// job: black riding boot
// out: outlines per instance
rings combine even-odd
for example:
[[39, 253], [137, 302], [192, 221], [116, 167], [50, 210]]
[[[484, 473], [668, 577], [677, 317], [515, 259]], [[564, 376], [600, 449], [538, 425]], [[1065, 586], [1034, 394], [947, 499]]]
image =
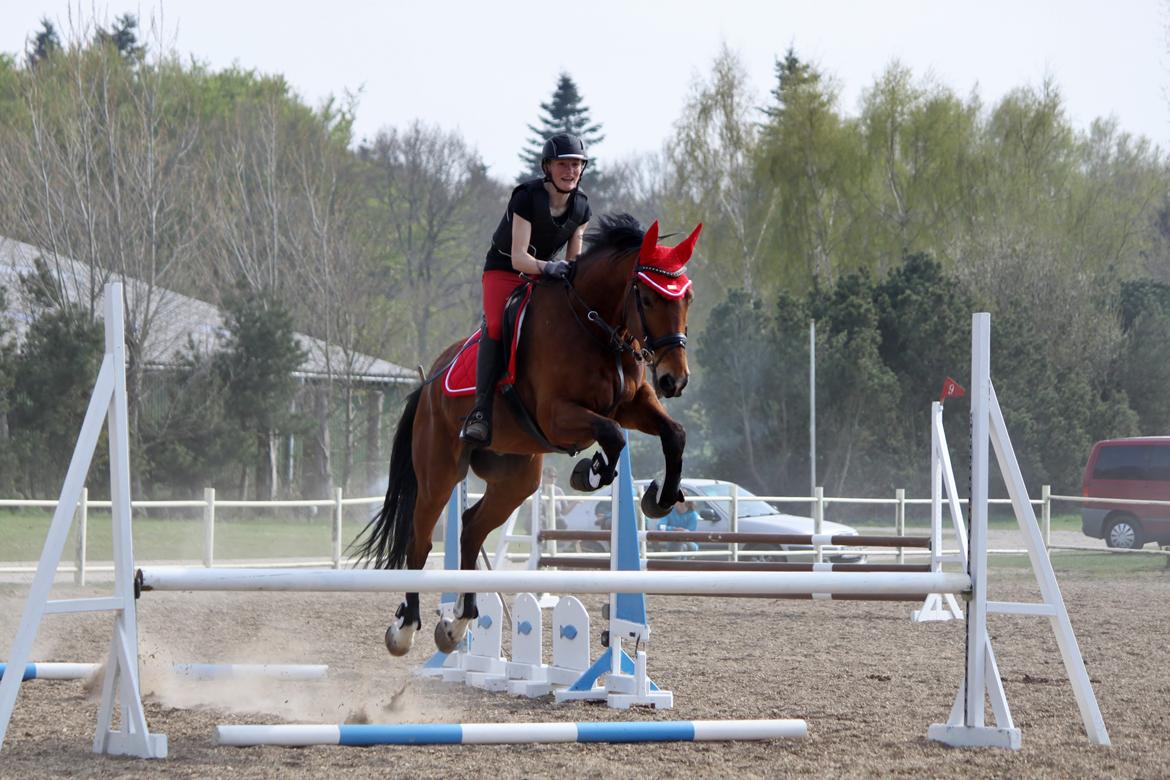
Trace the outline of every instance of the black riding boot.
[[479, 342], [477, 364], [475, 406], [466, 418], [460, 437], [465, 442], [475, 447], [484, 447], [490, 444], [492, 436], [491, 423], [495, 384], [498, 380], [500, 372], [501, 341], [483, 336]]

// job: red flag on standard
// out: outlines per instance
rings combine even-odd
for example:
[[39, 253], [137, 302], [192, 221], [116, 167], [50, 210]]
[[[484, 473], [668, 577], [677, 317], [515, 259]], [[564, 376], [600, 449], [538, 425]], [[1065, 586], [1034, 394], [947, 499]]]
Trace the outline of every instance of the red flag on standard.
[[961, 397], [965, 396], [965, 389], [949, 376], [945, 378], [941, 394], [940, 393], [939, 403], [944, 403], [946, 398], [951, 397]]

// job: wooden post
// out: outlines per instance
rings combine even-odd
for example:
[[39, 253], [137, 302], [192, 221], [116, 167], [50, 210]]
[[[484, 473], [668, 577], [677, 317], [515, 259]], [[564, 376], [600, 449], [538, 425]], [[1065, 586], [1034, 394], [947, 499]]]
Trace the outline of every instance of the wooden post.
[[[896, 491], [896, 501], [895, 534], [900, 537], [905, 535], [905, 488], [898, 488]], [[897, 549], [897, 562], [900, 564], [905, 562], [904, 548], [900, 546]]]
[[335, 491], [331, 537], [332, 545], [332, 563], [334, 569], [340, 569], [342, 543], [343, 521], [343, 488], [337, 487]]
[[205, 567], [211, 567], [214, 562], [214, 535], [215, 513], [215, 487], [204, 487], [204, 546], [203, 563]]
[[[824, 507], [825, 506], [823, 486], [816, 486], [814, 493], [814, 534], [823, 534]], [[819, 546], [815, 546], [814, 562], [823, 562], [823, 549]]]
[[1051, 490], [1050, 485], [1044, 484], [1041, 489], [1042, 497], [1042, 514], [1043, 536], [1044, 544], [1046, 549], [1051, 546]]
[[83, 488], [76, 512], [75, 537], [75, 562], [74, 583], [79, 586], [84, 586], [86, 581], [87, 533], [88, 505], [88, 488]]
[[[731, 486], [731, 531], [734, 533], [738, 532], [739, 510], [739, 485], [733, 483]], [[731, 557], [733, 561], [738, 561], [740, 549], [738, 543], [731, 544]]]

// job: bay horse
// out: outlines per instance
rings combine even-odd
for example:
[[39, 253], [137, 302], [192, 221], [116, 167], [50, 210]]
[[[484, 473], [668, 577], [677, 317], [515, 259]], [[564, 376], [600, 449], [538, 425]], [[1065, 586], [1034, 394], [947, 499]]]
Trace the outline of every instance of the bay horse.
[[[474, 399], [447, 395], [438, 380], [459, 353], [465, 342], [452, 343], [435, 361], [427, 381], [408, 396], [393, 441], [386, 501], [353, 545], [360, 561], [381, 568], [423, 569], [431, 548], [432, 532], [452, 492], [469, 467], [487, 484], [483, 497], [461, 514], [460, 569], [474, 569], [484, 539], [539, 487], [544, 453], [556, 450], [575, 454], [596, 443], [601, 447], [591, 458], [577, 462], [570, 483], [576, 490], [593, 491], [614, 481], [625, 427], [660, 437], [666, 467], [662, 484], [653, 483], [641, 500], [643, 511], [653, 519], [667, 515], [678, 498], [686, 431], [668, 415], [658, 396], [680, 396], [689, 378], [686, 350], [687, 313], [694, 294], [684, 272], [702, 225], [676, 247], [658, 247], [658, 222], [645, 232], [631, 215], [604, 216], [587, 237], [588, 248], [575, 261], [569, 281], [535, 281], [517, 352], [518, 370], [514, 389], [539, 430], [533, 436], [496, 392], [492, 441], [487, 448], [467, 449], [459, 439], [460, 426]], [[407, 593], [386, 633], [386, 645], [393, 656], [407, 653], [421, 624], [418, 593]], [[474, 594], [462, 594], [456, 601], [453, 620], [442, 618], [434, 631], [436, 644], [444, 653], [454, 650], [464, 638], [470, 621], [478, 617]]]

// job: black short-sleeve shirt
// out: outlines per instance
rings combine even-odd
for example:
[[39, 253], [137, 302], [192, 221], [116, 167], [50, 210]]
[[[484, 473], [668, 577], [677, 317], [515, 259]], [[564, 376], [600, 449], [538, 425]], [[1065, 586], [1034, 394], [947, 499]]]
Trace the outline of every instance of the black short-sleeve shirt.
[[580, 225], [587, 223], [591, 217], [591, 212], [586, 194], [579, 189], [574, 191], [564, 214], [555, 218], [551, 216], [548, 194], [543, 185], [543, 179], [534, 179], [517, 186], [512, 192], [505, 215], [497, 227], [485, 260], [485, 270], [513, 270], [510, 256], [511, 244], [512, 216], [517, 213], [532, 225], [530, 250], [538, 260], [548, 260], [563, 248]]

